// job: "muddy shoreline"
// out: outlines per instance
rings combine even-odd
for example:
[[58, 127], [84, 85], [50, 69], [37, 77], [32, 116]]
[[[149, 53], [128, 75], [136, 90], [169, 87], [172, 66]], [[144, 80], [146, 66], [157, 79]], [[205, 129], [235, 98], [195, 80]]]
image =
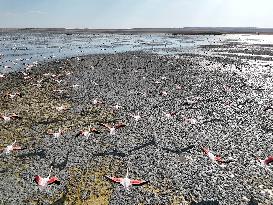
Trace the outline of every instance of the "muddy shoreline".
[[[0, 114], [16, 113], [23, 118], [6, 123], [0, 121], [1, 146], [6, 146], [15, 140], [26, 149], [7, 156], [1, 155], [0, 184], [0, 202], [4, 204], [156, 204], [248, 204], [257, 202], [270, 205], [273, 197], [268, 190], [272, 190], [272, 173], [259, 166], [254, 156], [264, 158], [272, 154], [271, 108], [270, 92], [249, 83], [247, 79], [241, 76], [239, 69], [229, 70], [235, 63], [237, 67], [243, 66], [240, 61], [220, 59], [213, 57], [190, 55], [163, 56], [139, 52], [126, 52], [128, 53], [92, 55], [49, 62], [35, 66], [29, 72], [29, 80], [21, 73], [8, 73], [1, 81], [1, 93]], [[134, 187], [127, 191], [105, 179], [103, 175], [124, 176], [127, 168], [130, 168], [130, 177], [150, 181], [146, 186]], [[52, 164], [53, 172], [61, 181], [61, 185], [52, 185], [48, 191], [40, 191], [32, 178], [37, 174], [46, 177]], [[225, 159], [233, 158], [232, 162], [223, 167], [211, 162], [202, 152], [203, 147], [207, 147]], [[116, 135], [112, 135], [99, 123], [115, 123], [124, 122], [127, 126], [117, 130]], [[88, 129], [89, 126], [95, 127], [101, 134], [93, 134], [87, 139], [81, 136], [76, 137], [78, 131]], [[56, 131], [60, 129], [64, 130], [64, 135], [56, 139], [47, 134], [48, 130]], [[3, 96], [6, 92], [21, 92], [23, 96], [11, 100]], [[163, 112], [177, 112], [172, 118], [168, 119]], [[141, 118], [136, 122], [131, 115], [139, 112]], [[59, 112], [56, 108], [63, 105], [69, 110]], [[96, 105], [92, 102], [96, 99], [104, 103]], [[117, 110], [113, 107], [118, 104], [122, 107]]]

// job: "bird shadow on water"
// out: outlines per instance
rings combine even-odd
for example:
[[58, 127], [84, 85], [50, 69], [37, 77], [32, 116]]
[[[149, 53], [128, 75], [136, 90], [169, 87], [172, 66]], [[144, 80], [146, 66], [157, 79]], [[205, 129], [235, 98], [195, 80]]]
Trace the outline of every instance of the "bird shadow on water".
[[[217, 201], [202, 201], [197, 203], [195, 202], [190, 204], [193, 205], [217, 205], [221, 204]], [[257, 199], [256, 201], [252, 196], [251, 198], [247, 205], [258, 205]]]
[[257, 199], [256, 201], [252, 196], [251, 198], [247, 205], [258, 205]]
[[[132, 153], [145, 148], [145, 147], [152, 146], [158, 147], [156, 142], [155, 137], [152, 137], [149, 141], [133, 148], [127, 151], [127, 154], [123, 152], [119, 151], [115, 148], [114, 149], [99, 153], [92, 154], [95, 156], [108, 156], [123, 157], [121, 158], [128, 156], [126, 155], [131, 155]], [[181, 154], [182, 153], [187, 152], [193, 148], [195, 147], [195, 145], [191, 145], [184, 148], [178, 149], [161, 148], [162, 150], [170, 152], [177, 154]]]
[[0, 172], [0, 174], [6, 173], [8, 170], [6, 167], [5, 169], [1, 169]]
[[62, 205], [66, 204], [67, 194], [68, 191], [66, 186], [65, 189], [61, 197], [51, 204], [52, 205]]
[[125, 157], [126, 155], [125, 153], [121, 152], [114, 148], [113, 150], [103, 152], [99, 153], [92, 154], [95, 156], [110, 156], [121, 157]]
[[123, 152], [121, 152], [116, 149], [115, 148], [109, 151], [107, 151], [100, 153], [96, 153], [92, 155], [96, 156], [110, 156], [108, 155], [112, 156], [121, 157], [127, 157], [125, 156], [130, 155], [134, 152], [142, 149], [148, 146], [156, 146], [156, 142], [154, 137], [152, 137], [152, 139], [150, 141], [133, 148], [128, 151], [127, 154]]
[[195, 145], [192, 145], [188, 146], [184, 148], [180, 149], [176, 149], [162, 148], [162, 150], [177, 154], [181, 154], [182, 153], [187, 152], [193, 148], [195, 147]]
[[71, 151], [72, 150], [69, 150], [66, 155], [65, 159], [61, 162], [60, 163], [56, 163], [56, 160], [54, 159], [50, 166], [52, 166], [52, 168], [58, 168], [60, 172], [61, 171], [64, 170], [66, 168], [68, 161], [69, 155]]
[[45, 158], [46, 156], [46, 150], [44, 149], [39, 149], [41, 150], [37, 150], [22, 154], [21, 154], [16, 157], [21, 158], [27, 158], [39, 156], [41, 158]]
[[146, 147], [151, 146], [157, 146], [156, 141], [154, 137], [152, 137], [152, 139], [148, 142], [134, 148], [130, 150], [129, 149], [129, 153], [131, 153], [135, 151], [137, 151]]

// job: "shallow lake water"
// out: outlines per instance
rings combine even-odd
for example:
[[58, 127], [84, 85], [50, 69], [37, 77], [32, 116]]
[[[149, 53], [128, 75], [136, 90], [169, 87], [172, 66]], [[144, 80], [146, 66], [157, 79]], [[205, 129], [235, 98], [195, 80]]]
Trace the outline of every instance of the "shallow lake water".
[[[273, 35], [181, 35], [159, 34], [139, 34], [135, 35], [121, 34], [85, 34], [87, 33], [69, 35], [65, 34], [56, 34], [47, 32], [39, 33], [20, 32], [16, 33], [0, 33], [0, 72], [5, 73], [23, 70], [29, 65], [54, 59], [60, 59], [75, 56], [79, 56], [91, 54], [112, 53], [130, 51], [140, 51], [153, 52], [165, 55], [166, 54], [197, 53], [205, 53], [202, 46], [209, 45], [217, 47], [209, 55], [223, 55], [226, 53], [222, 51], [221, 45], [230, 45], [229, 48], [244, 48], [251, 45], [254, 46], [260, 45], [261, 46], [273, 46]], [[241, 55], [237, 52], [234, 52], [235, 55]], [[229, 49], [229, 54], [232, 53]]]

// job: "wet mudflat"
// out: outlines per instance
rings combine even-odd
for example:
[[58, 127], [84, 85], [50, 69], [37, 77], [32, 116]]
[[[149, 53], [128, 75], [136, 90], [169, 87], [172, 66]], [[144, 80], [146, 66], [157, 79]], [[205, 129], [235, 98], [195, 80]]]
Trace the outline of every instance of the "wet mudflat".
[[17, 71], [22, 71], [28, 66], [38, 63], [78, 56], [94, 54], [111, 54], [129, 51], [140, 51], [149, 52], [166, 55], [170, 55], [185, 53], [203, 54], [217, 56], [233, 58], [239, 57], [248, 61], [252, 59], [256, 59], [272, 61], [272, 49], [273, 39], [272, 35], [238, 34], [212, 35], [174, 35], [166, 33], [137, 33], [133, 34], [119, 33], [105, 34], [107, 33], [74, 32], [68, 33], [44, 31], [42, 32], [18, 31], [16, 32], [0, 32], [0, 73], [7, 73]]
[[[271, 204], [273, 199], [272, 190], [272, 174], [270, 166], [265, 168], [260, 166], [256, 157], [263, 159], [272, 154], [272, 105], [270, 65], [259, 64], [264, 72], [255, 72], [253, 64], [247, 64], [240, 58], [223, 58], [206, 55], [183, 54], [172, 56], [161, 56], [157, 54], [132, 52], [115, 54], [102, 54], [54, 61], [36, 65], [28, 70], [27, 74], [19, 73], [6, 74], [1, 80], [1, 91], [0, 114], [17, 113], [21, 118], [8, 122], [0, 121], [1, 146], [5, 147], [15, 141], [25, 149], [1, 156], [0, 185], [0, 201], [4, 204], [223, 204], [249, 204], [254, 203]], [[121, 177], [125, 175], [129, 167], [129, 177], [149, 181], [146, 185], [125, 190], [121, 185], [111, 183], [103, 176], [107, 175]], [[33, 180], [35, 175], [47, 176], [52, 166], [52, 176], [57, 176], [62, 181], [60, 185], [51, 185], [45, 190], [40, 190]], [[219, 155], [231, 163], [221, 164], [212, 161], [203, 153], [202, 148], [209, 148], [215, 155]], [[115, 124], [123, 122], [126, 126], [117, 130], [112, 136], [107, 129], [99, 124], [104, 123]], [[98, 134], [92, 133], [88, 138], [77, 134], [81, 130], [87, 130], [90, 126], [97, 129]], [[8, 92], [20, 92], [22, 96], [11, 98], [4, 95]], [[62, 136], [56, 137], [47, 134], [60, 129], [64, 132]], [[139, 121], [133, 116], [140, 115]]]

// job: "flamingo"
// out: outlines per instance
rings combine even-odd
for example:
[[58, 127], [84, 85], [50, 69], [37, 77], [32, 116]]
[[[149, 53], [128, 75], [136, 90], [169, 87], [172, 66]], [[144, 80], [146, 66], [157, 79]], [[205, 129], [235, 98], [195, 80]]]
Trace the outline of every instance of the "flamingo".
[[68, 110], [70, 108], [66, 107], [68, 106], [62, 105], [58, 107], [56, 107], [57, 111], [61, 112], [64, 111]]
[[98, 134], [101, 133], [95, 128], [88, 127], [90, 128], [86, 131], [82, 130], [80, 130], [80, 132], [75, 136], [77, 137], [81, 135], [82, 136], [84, 136], [88, 139], [91, 134], [91, 132]]
[[45, 73], [42, 75], [46, 77], [51, 75], [51, 73]]
[[47, 133], [48, 135], [52, 135], [54, 138], [58, 138], [64, 134], [64, 132], [60, 129], [59, 128], [58, 132], [52, 132], [48, 131]]
[[206, 148], [202, 148], [202, 149], [206, 156], [207, 155], [211, 161], [215, 163], [222, 164], [224, 162], [221, 157], [217, 155], [216, 157], [210, 150]]
[[112, 107], [117, 110], [123, 107], [117, 104]]
[[61, 89], [55, 89], [57, 90], [53, 90], [53, 92], [59, 92], [57, 93], [61, 94], [66, 91]]
[[165, 91], [163, 91], [159, 94], [162, 96], [167, 96], [169, 94]]
[[265, 168], [267, 172], [268, 171], [272, 171], [268, 168], [269, 164], [273, 162], [273, 156], [269, 156], [264, 159], [263, 160], [257, 157], [256, 158], [259, 162], [260, 164], [259, 165]]
[[50, 178], [52, 167], [51, 167], [48, 177], [44, 178], [38, 175], [37, 174], [34, 178], [34, 180], [36, 183], [40, 188], [40, 189], [44, 189], [48, 186], [47, 185], [55, 184], [59, 185], [60, 184], [60, 180], [56, 177], [55, 176]]
[[68, 76], [73, 74], [74, 73], [70, 71], [66, 71], [65, 74], [66, 75]]
[[168, 78], [164, 76], [161, 77], [162, 80], [166, 80]]
[[183, 89], [182, 88], [182, 86], [180, 85], [176, 85], [176, 89], [179, 90]]
[[18, 97], [22, 97], [22, 94], [18, 92], [13, 93], [9, 93], [9, 92], [4, 95], [8, 97], [10, 97], [8, 98], [13, 99], [18, 96]]
[[12, 120], [19, 119], [21, 118], [16, 114], [14, 113], [11, 114], [7, 116], [5, 115], [1, 115], [0, 118], [1, 118], [6, 122], [8, 122]]
[[139, 113], [138, 111], [138, 113], [134, 115], [135, 114], [131, 114], [129, 115], [135, 119], [135, 121], [139, 121], [141, 117]]
[[70, 87], [75, 88], [77, 88], [81, 86], [77, 84], [74, 84]]
[[110, 135], [115, 135], [115, 133], [116, 129], [121, 128], [127, 126], [125, 124], [121, 123], [115, 124], [117, 125], [112, 126], [108, 124], [102, 123], [98, 124], [102, 126], [103, 126], [109, 129], [110, 133]]
[[164, 115], [169, 119], [176, 115], [178, 113], [176, 112], [172, 112], [166, 113], [168, 112], [163, 112]]
[[11, 150], [12, 151], [22, 150], [22, 148], [23, 147], [14, 145], [16, 144], [16, 140], [11, 144], [6, 147], [7, 148], [1, 149], [0, 150], [4, 152], [3, 153], [7, 155], [10, 154]]
[[103, 104], [103, 102], [96, 99], [94, 99], [93, 102], [94, 106], [95, 105]]
[[123, 178], [118, 178], [114, 177], [106, 176], [105, 177], [113, 182], [118, 183], [119, 183], [127, 190], [129, 190], [129, 187], [134, 185], [139, 186], [143, 185], [147, 183], [148, 183], [148, 181], [140, 180], [133, 180], [129, 178], [129, 171], [127, 167], [127, 172], [125, 177]]
[[59, 84], [62, 84], [60, 83], [64, 80], [53, 79]]
[[184, 120], [185, 124], [196, 124], [198, 121], [196, 119], [192, 118], [185, 118]]
[[228, 93], [230, 93], [232, 90], [229, 86], [225, 85], [223, 87], [225, 92]]
[[263, 160], [262, 160], [258, 158], [257, 159], [260, 163], [267, 166], [268, 165], [273, 162], [273, 156], [268, 156], [268, 157]]

